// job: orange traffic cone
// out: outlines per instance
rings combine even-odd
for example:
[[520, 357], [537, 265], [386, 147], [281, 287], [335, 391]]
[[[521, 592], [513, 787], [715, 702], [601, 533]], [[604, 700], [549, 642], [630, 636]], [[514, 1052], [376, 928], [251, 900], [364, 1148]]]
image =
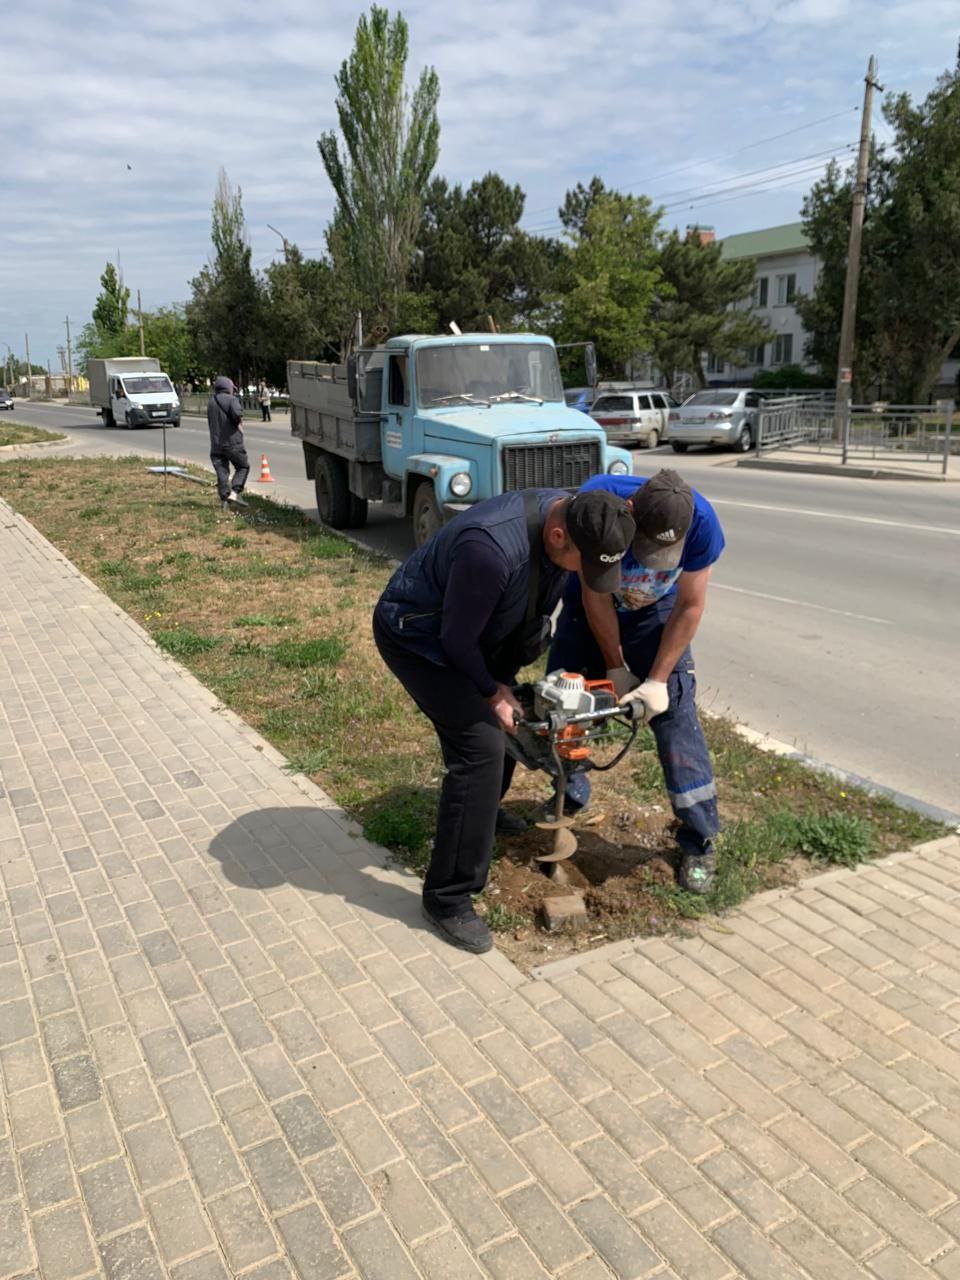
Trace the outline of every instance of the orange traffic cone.
[[267, 456], [265, 453], [261, 455], [261, 473], [259, 479], [259, 483], [273, 483], [273, 478], [270, 472]]

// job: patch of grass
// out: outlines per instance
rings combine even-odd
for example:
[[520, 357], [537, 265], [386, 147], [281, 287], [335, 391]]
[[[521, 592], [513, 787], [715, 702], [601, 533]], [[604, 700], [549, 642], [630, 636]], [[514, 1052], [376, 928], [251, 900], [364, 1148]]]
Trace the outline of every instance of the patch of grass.
[[222, 539], [221, 546], [227, 549], [242, 549], [246, 544], [245, 539], [237, 535], [228, 535]]
[[371, 803], [363, 817], [364, 834], [367, 838], [403, 856], [405, 862], [418, 871], [424, 871], [429, 861], [430, 848], [436, 823], [435, 797], [429, 797], [419, 789], [406, 792], [393, 792], [379, 802]]
[[0, 446], [62, 441], [66, 437], [61, 433], [50, 432], [28, 424], [7, 421], [0, 425]]
[[187, 628], [161, 629], [154, 634], [154, 638], [160, 647], [175, 657], [189, 657], [208, 652], [216, 648], [220, 642], [218, 638], [200, 634]]
[[499, 902], [493, 902], [488, 904], [484, 904], [483, 917], [492, 932], [511, 932], [528, 927], [533, 923], [532, 916], [513, 911], [504, 904]]
[[288, 756], [286, 768], [288, 772], [299, 773], [309, 776], [318, 774], [326, 767], [329, 753], [323, 748], [315, 748], [305, 751], [292, 753]]
[[346, 540], [325, 533], [321, 533], [306, 540], [304, 548], [306, 554], [317, 559], [338, 559], [352, 554], [353, 548]]
[[160, 563], [165, 566], [173, 566], [179, 569], [185, 569], [191, 566], [194, 560], [194, 554], [184, 550], [180, 550], [166, 554]]
[[102, 505], [96, 505], [81, 509], [77, 514], [77, 519], [86, 521], [95, 520], [104, 515], [107, 509]]
[[296, 620], [290, 615], [251, 614], [238, 617], [234, 619], [232, 626], [236, 628], [244, 627], [257, 628], [275, 628], [288, 626], [293, 624]]
[[271, 653], [273, 660], [281, 666], [292, 669], [304, 669], [317, 666], [336, 666], [343, 658], [346, 652], [346, 645], [342, 638], [335, 636], [317, 637], [305, 641], [283, 640], [272, 648]]

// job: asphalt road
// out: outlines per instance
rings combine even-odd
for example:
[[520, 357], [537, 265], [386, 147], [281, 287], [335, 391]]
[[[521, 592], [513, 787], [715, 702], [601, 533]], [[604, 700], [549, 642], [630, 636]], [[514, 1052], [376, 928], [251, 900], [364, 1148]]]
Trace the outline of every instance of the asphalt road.
[[[960, 624], [960, 486], [746, 471], [727, 464], [727, 456], [691, 454], [678, 458], [668, 449], [635, 454], [636, 473], [648, 475], [663, 465], [676, 465], [714, 504], [725, 529], [728, 547], [715, 570], [708, 607], [696, 647], [701, 703], [831, 763], [948, 810], [960, 812], [960, 690], [957, 635]], [[89, 410], [18, 405], [12, 418], [69, 431], [86, 449], [160, 454], [160, 430], [106, 430]], [[316, 513], [312, 484], [305, 479], [300, 444], [289, 436], [285, 417], [270, 424], [248, 423], [245, 434], [252, 461], [266, 451], [275, 483], [270, 493]], [[364, 542], [392, 557], [404, 556], [412, 547], [408, 527], [395, 510], [372, 505]], [[209, 465], [205, 422], [187, 418], [182, 428], [167, 433], [171, 455]]]

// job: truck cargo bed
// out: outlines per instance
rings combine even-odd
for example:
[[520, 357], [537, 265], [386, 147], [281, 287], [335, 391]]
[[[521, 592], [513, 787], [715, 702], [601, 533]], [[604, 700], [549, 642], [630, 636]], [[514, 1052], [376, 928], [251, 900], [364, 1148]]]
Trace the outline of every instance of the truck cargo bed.
[[349, 395], [345, 365], [290, 361], [287, 366], [291, 408], [291, 434], [351, 461], [376, 462], [381, 461], [380, 416], [377, 412], [357, 412]]

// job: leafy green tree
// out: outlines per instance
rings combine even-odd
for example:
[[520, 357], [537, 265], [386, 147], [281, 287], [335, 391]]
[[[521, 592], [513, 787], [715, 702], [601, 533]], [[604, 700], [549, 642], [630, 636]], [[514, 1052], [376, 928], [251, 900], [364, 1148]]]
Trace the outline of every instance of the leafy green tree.
[[668, 375], [675, 371], [690, 374], [701, 388], [707, 384], [703, 369], [703, 355], [708, 354], [738, 364], [745, 362], [745, 351], [770, 338], [770, 329], [749, 310], [737, 305], [748, 301], [752, 291], [756, 264], [752, 259], [725, 262], [719, 242], [703, 243], [695, 228], [682, 237], [674, 230], [662, 241], [659, 262], [664, 284], [657, 310], [658, 325], [653, 350], [659, 367]]
[[[874, 145], [870, 159], [853, 362], [854, 400], [863, 400], [873, 388], [901, 403], [925, 403], [944, 363], [960, 340], [960, 97], [960, 59], [957, 68], [943, 75], [923, 102], [915, 104], [907, 94], [888, 96], [882, 111], [893, 132], [893, 140], [885, 149]], [[833, 379], [836, 373], [853, 181], [852, 171], [844, 176], [834, 164], [811, 191], [803, 205], [804, 225], [821, 268], [814, 296], [798, 300], [800, 315], [810, 335], [806, 353]]]
[[612, 189], [608, 189], [599, 176], [594, 176], [587, 185], [578, 182], [575, 188], [567, 191], [563, 204], [557, 213], [566, 233], [570, 235], [583, 233], [588, 214], [596, 202], [602, 198], [617, 195]]
[[113, 263], [108, 261], [100, 280], [102, 290], [97, 299], [93, 309], [93, 323], [100, 334], [104, 336], [122, 333], [128, 322], [128, 309], [130, 290], [124, 286]]
[[439, 153], [438, 74], [426, 67], [412, 96], [404, 86], [409, 44], [408, 26], [401, 13], [391, 20], [388, 10], [375, 5], [358, 22], [353, 50], [336, 77], [338, 92], [336, 104], [341, 136], [328, 131], [317, 141], [322, 161], [337, 198], [335, 217], [336, 235], [330, 246], [333, 261], [347, 259], [356, 307], [363, 310], [368, 323], [393, 328], [405, 300], [425, 191]]
[[[159, 360], [162, 368], [176, 384], [194, 381], [210, 372], [197, 355], [182, 304], [143, 313], [144, 345], [146, 354]], [[128, 324], [121, 332], [102, 335], [92, 323], [85, 326], [78, 343], [79, 366], [85, 373], [89, 359], [134, 356], [140, 355], [139, 324]]]
[[465, 190], [459, 185], [452, 187], [442, 178], [435, 178], [426, 194], [423, 220], [417, 242], [417, 266], [414, 279], [418, 291], [426, 296], [428, 329], [443, 329], [454, 320], [464, 329], [485, 331], [491, 318], [500, 330], [529, 325], [542, 308], [552, 271], [550, 242], [530, 235], [519, 227], [526, 199], [520, 186], [510, 186], [497, 174], [489, 173]]
[[307, 259], [295, 244], [287, 243], [283, 261], [271, 263], [265, 270], [264, 296], [267, 342], [261, 372], [273, 383], [282, 387], [286, 382], [286, 360], [291, 359], [336, 361], [340, 354], [340, 336], [336, 327], [337, 287], [333, 266], [326, 259]]
[[251, 250], [247, 237], [240, 188], [231, 188], [226, 172], [221, 167], [213, 205], [211, 235], [213, 250], [210, 260], [191, 283], [192, 296], [186, 307], [186, 315], [197, 354], [204, 367], [231, 376], [240, 385], [258, 369], [264, 346], [262, 285], [251, 266]]
[[[808, 336], [804, 354], [833, 384], [836, 378], [853, 190], [853, 169], [843, 175], [837, 163], [831, 162], [822, 179], [813, 185], [802, 206], [803, 226], [811, 248], [820, 265], [814, 294], [796, 296], [795, 304]], [[882, 265], [879, 255], [878, 219], [883, 205], [890, 197], [892, 170], [889, 160], [874, 146], [870, 159], [861, 258], [861, 267], [853, 362], [853, 400], [862, 402], [868, 388], [883, 380], [883, 360], [878, 328], [877, 292], [881, 285]]]
[[600, 376], [620, 376], [629, 360], [638, 353], [653, 350], [660, 331], [654, 316], [655, 305], [662, 295], [664, 284], [657, 241], [658, 212], [646, 197], [606, 193], [593, 198], [579, 226], [571, 223], [571, 244], [557, 270], [556, 314], [551, 323], [561, 342], [596, 341]]
[[895, 133], [892, 144], [896, 157], [895, 184], [891, 198], [880, 212], [877, 252], [883, 283], [875, 299], [885, 373], [900, 403], [926, 403], [943, 364], [960, 340], [960, 89], [960, 55], [956, 68], [941, 77], [923, 103], [914, 104], [907, 93], [886, 98], [883, 115]]

